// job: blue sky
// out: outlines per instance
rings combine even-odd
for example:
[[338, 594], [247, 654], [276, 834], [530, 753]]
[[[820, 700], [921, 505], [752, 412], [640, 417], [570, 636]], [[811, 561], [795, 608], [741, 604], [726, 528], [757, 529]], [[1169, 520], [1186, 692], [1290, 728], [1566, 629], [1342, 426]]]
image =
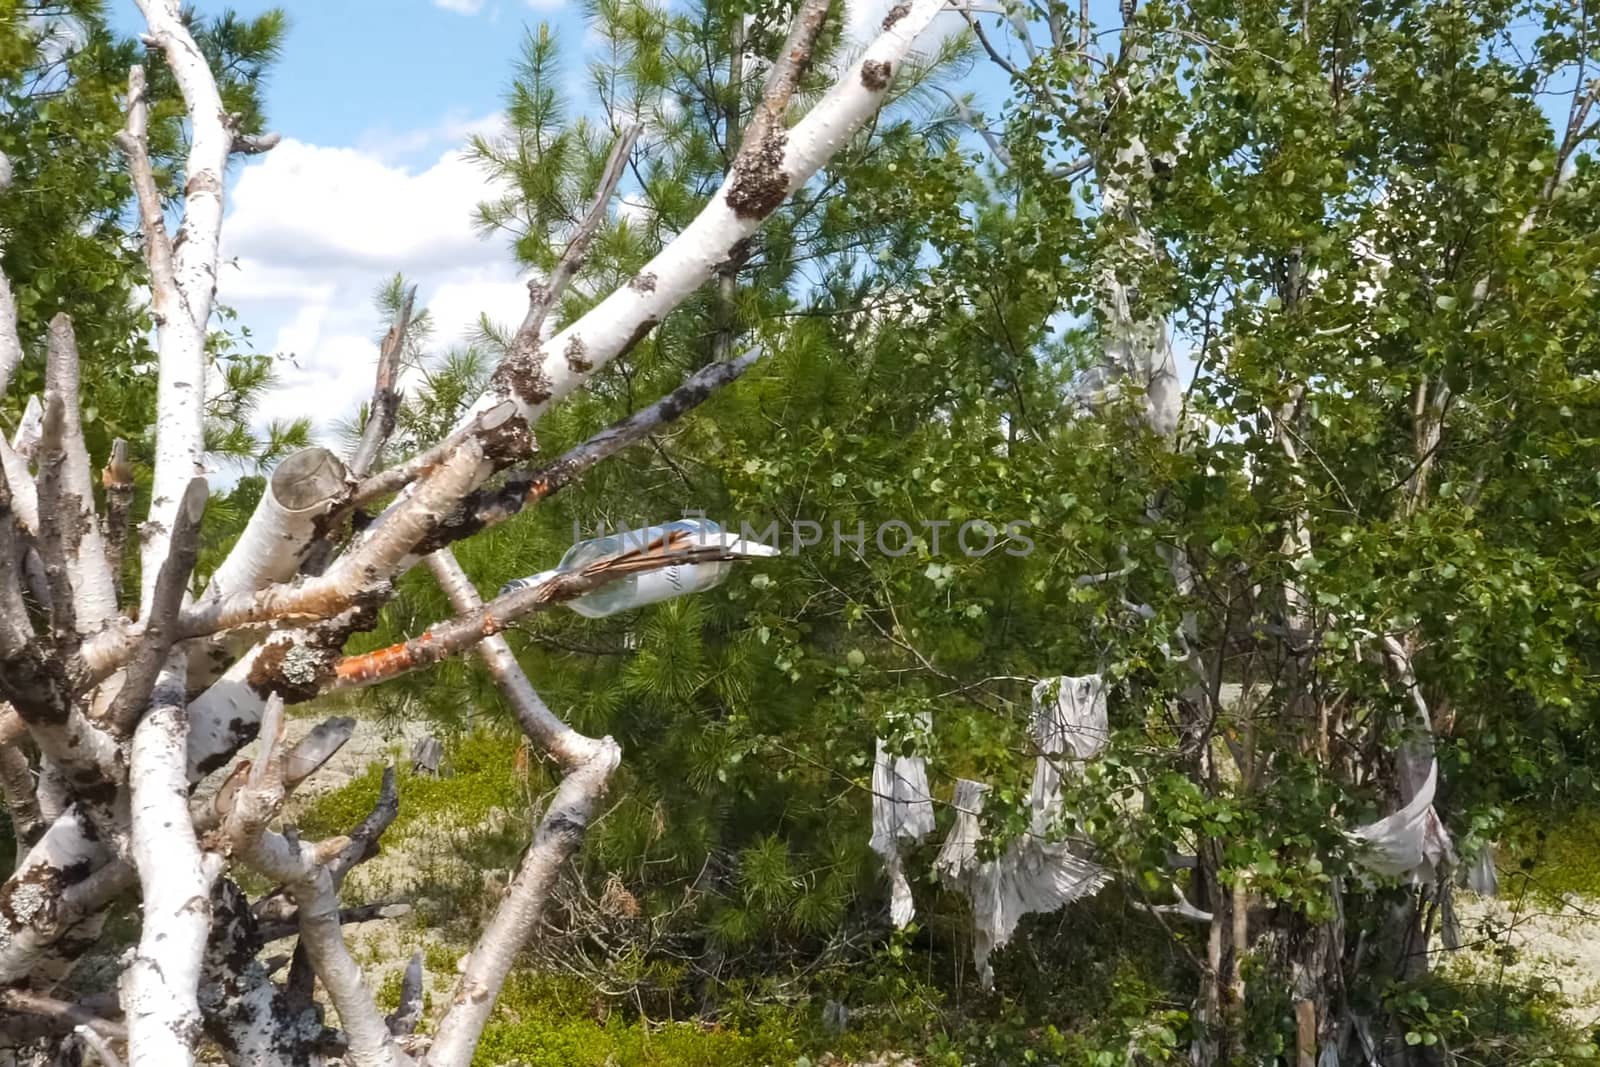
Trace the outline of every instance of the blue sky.
[[[273, 75], [267, 96], [273, 124], [287, 134], [320, 145], [358, 145], [483, 116], [496, 109], [527, 28], [546, 20], [576, 49], [584, 34], [581, 10], [577, 5], [523, 0], [285, 0], [236, 0], [228, 6], [248, 17], [275, 6], [288, 12], [290, 29], [284, 54]], [[143, 25], [132, 2], [115, 6], [124, 29], [136, 33]], [[221, 10], [221, 6], [201, 0], [202, 11]]]

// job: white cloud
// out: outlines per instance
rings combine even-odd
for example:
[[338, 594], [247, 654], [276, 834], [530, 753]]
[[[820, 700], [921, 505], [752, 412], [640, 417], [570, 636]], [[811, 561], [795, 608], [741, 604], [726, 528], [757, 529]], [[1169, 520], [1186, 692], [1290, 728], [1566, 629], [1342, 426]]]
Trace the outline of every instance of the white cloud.
[[484, 0], [433, 0], [435, 6], [454, 13], [466, 15], [477, 15], [482, 9]]
[[386, 325], [373, 305], [373, 293], [397, 270], [419, 285], [419, 302], [431, 310], [439, 347], [458, 341], [485, 312], [498, 323], [520, 322], [528, 294], [504, 240], [480, 238], [472, 223], [473, 209], [494, 191], [481, 172], [452, 150], [427, 167], [410, 169], [387, 163], [374, 152], [288, 140], [241, 172], [230, 197], [230, 211], [223, 231], [225, 266], [219, 280], [219, 295], [253, 329], [258, 350], [289, 356], [280, 384], [264, 399], [260, 419], [309, 417], [323, 437], [337, 421], [349, 417], [369, 394], [378, 338]]
[[355, 147], [361, 151], [376, 155], [385, 161], [396, 161], [421, 153], [461, 147], [474, 135], [498, 136], [505, 128], [505, 114], [499, 110], [483, 115], [453, 114], [430, 126], [394, 131], [382, 128], [375, 128], [364, 133], [358, 138]]

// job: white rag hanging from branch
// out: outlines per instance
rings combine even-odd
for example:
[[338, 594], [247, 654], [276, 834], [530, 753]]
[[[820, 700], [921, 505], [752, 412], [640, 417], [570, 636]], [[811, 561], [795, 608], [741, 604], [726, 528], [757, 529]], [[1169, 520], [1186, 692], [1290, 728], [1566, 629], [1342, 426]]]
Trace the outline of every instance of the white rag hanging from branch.
[[[891, 918], [896, 927], [904, 927], [914, 916], [914, 901], [901, 854], [902, 842], [917, 843], [933, 832], [935, 825], [925, 759], [922, 755], [891, 755], [883, 738], [877, 738], [872, 782], [872, 834], [869, 846], [883, 858], [891, 886]], [[931, 717], [925, 712], [918, 715], [918, 732], [924, 735], [931, 729]]]
[[1449, 836], [1433, 806], [1438, 774], [1437, 761], [1433, 761], [1421, 786], [1409, 802], [1392, 814], [1352, 831], [1352, 837], [1369, 846], [1358, 861], [1373, 873], [1387, 877], [1405, 877], [1414, 884], [1433, 884], [1441, 872], [1454, 866], [1456, 858]]
[[994, 984], [988, 955], [1008, 942], [1021, 918], [1029, 913], [1048, 913], [1099, 890], [1110, 880], [1109, 872], [1072, 851], [1071, 843], [1047, 837], [1061, 809], [1062, 758], [1070, 759], [1069, 768], [1102, 752], [1108, 736], [1105, 684], [1099, 675], [1048, 679], [1034, 687], [1034, 735], [1040, 750], [1032, 787], [1030, 832], [1011, 844], [998, 858], [979, 861], [976, 848], [982, 835], [980, 819], [989, 786], [965, 779], [958, 780], [953, 801], [957, 817], [935, 863], [936, 873], [947, 886], [965, 892], [972, 904], [974, 920], [974, 958], [984, 989]]

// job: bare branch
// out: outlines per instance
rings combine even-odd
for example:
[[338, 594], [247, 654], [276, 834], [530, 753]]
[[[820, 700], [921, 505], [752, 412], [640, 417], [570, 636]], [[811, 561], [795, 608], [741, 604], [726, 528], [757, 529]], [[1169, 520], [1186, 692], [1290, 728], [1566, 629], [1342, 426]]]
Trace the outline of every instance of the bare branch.
[[36, 486], [29, 468], [28, 458], [18, 451], [0, 435], [0, 471], [10, 487], [11, 497], [11, 506], [23, 528], [31, 534], [38, 534], [38, 511]]
[[[943, 0], [918, 0], [893, 11], [882, 34], [866, 48], [862, 56], [794, 127], [784, 131], [781, 120], [820, 23], [819, 0], [812, 0], [802, 7], [784, 54], [775, 65], [765, 100], [744, 140], [738, 163], [704, 210], [633, 279], [541, 347], [513, 346], [460, 431], [483, 436], [475, 423], [494, 411], [497, 427], [516, 415], [528, 429], [550, 405], [579, 387], [590, 375], [643, 338], [667, 313], [712, 276], [733, 247], [754, 233], [790, 192], [817, 171], [877, 109], [887, 91], [894, 70], [918, 35], [943, 8]], [[513, 410], [498, 414], [509, 401]]]
[[[21, 362], [23, 354], [18, 332], [15, 300], [8, 278], [0, 270], [0, 398], [4, 397], [12, 376]], [[9, 173], [9, 164], [7, 160], [5, 172]]]
[[483, 454], [476, 441], [466, 441], [418, 485], [418, 490], [397, 504], [366, 539], [346, 553], [327, 573], [292, 585], [277, 585], [253, 593], [240, 590], [204, 600], [183, 614], [179, 630], [184, 637], [199, 637], [240, 626], [256, 624], [292, 616], [307, 620], [326, 619], [354, 605], [361, 597], [375, 594], [398, 573], [412, 551], [443, 515], [458, 503], [478, 477]]
[[60, 442], [63, 458], [58, 502], [60, 522], [69, 530], [66, 562], [74, 596], [77, 626], [89, 633], [117, 614], [117, 601], [111, 571], [106, 562], [106, 551], [95, 512], [90, 462], [80, 419], [80, 375], [78, 350], [71, 318], [59, 313], [49, 322], [46, 383], [48, 392], [59, 398], [63, 407]]
[[[595, 755], [600, 742], [578, 733], [553, 713], [533, 687], [504, 637], [495, 633], [485, 638], [477, 645], [477, 651], [527, 736], [553, 755], [568, 769], [579, 767]], [[484, 603], [451, 551], [444, 549], [429, 556], [427, 562], [430, 570], [456, 611], [464, 614], [481, 610]]]
[[328, 691], [369, 686], [433, 664], [475, 646], [486, 637], [503, 632], [508, 625], [522, 617], [581, 596], [625, 575], [680, 565], [744, 559], [734, 550], [720, 546], [682, 547], [671, 543], [596, 561], [577, 571], [557, 573], [534, 585], [523, 587], [496, 598], [481, 608], [432, 627], [421, 636], [385, 648], [343, 658], [336, 665], [334, 678], [328, 683]]
[[[53, 655], [34, 634], [19, 592], [15, 568], [0, 568], [0, 694], [10, 701], [40, 749], [47, 765], [60, 771], [72, 789], [92, 791], [104, 799], [102, 787], [113, 778], [119, 759], [115, 741], [88, 721], [72, 700], [71, 689], [60, 657]], [[0, 494], [0, 559], [15, 559], [15, 525], [9, 512], [9, 494]], [[70, 619], [70, 590], [60, 589]], [[97, 814], [110, 814], [103, 802]]]
[[379, 797], [373, 809], [348, 836], [348, 841], [327, 866], [336, 887], [341, 884], [351, 869], [377, 854], [379, 839], [398, 815], [399, 803], [395, 769], [392, 764], [385, 767], [381, 781]]
[[[38, 993], [20, 989], [0, 990], [0, 1008], [17, 1016], [35, 1016], [43, 1025], [37, 1028], [47, 1032], [69, 1032], [79, 1027], [87, 1027], [106, 1039], [115, 1040], [127, 1040], [127, 1030], [122, 1024], [106, 1019], [104, 1015], [118, 1012], [119, 1008], [115, 998], [107, 997], [100, 1003], [89, 1002], [77, 1003]], [[11, 1022], [19, 1020], [7, 1019], [7, 1031]]]
[[116, 139], [128, 160], [130, 175], [137, 199], [145, 243], [147, 265], [150, 272], [153, 291], [170, 298], [177, 289], [173, 267], [171, 241], [166, 229], [161, 198], [148, 153], [148, 101], [146, 95], [146, 75], [143, 66], [133, 65], [129, 72], [127, 125]]
[[103, 1067], [123, 1067], [122, 1062], [112, 1049], [108, 1041], [95, 1029], [87, 1025], [80, 1025], [74, 1029], [75, 1036], [93, 1053]]
[[710, 363], [658, 401], [609, 426], [540, 469], [510, 473], [500, 486], [478, 490], [465, 500], [462, 507], [445, 518], [417, 548], [419, 554], [441, 548], [495, 525], [561, 490], [603, 460], [652, 435], [710, 398], [716, 391], [734, 381], [766, 354], [763, 348], [756, 347], [731, 360]]
[[129, 447], [126, 439], [118, 438], [113, 441], [108, 462], [102, 471], [101, 480], [105, 494], [106, 510], [103, 535], [107, 565], [111, 575], [113, 590], [120, 604], [121, 587], [126, 541], [134, 492], [134, 471], [129, 458]]
[[266, 153], [277, 146], [281, 141], [281, 134], [274, 132], [265, 134], [254, 135], [235, 133], [231, 148], [232, 153], [247, 155], [257, 155]]
[[80, 953], [61, 947], [60, 941], [70, 930], [93, 935], [98, 929], [91, 917], [126, 887], [130, 869], [115, 862], [107, 863], [110, 854], [102, 837], [77, 805], [62, 814], [29, 852], [0, 892], [12, 905], [0, 911], [0, 986], [12, 986], [28, 980], [38, 983], [54, 982], [67, 973]]
[[536, 835], [490, 924], [468, 958], [446, 1013], [437, 1026], [428, 1059], [429, 1067], [469, 1067], [479, 1039], [513, 963], [538, 922], [551, 889], [563, 865], [581, 844], [594, 810], [620, 757], [620, 749], [610, 737], [601, 740], [598, 751], [585, 763], [565, 776], [538, 828]]
[[0, 794], [10, 815], [16, 840], [20, 850], [32, 846], [46, 830], [37, 799], [33, 775], [26, 755], [14, 744], [0, 742]]
[[187, 767], [188, 722], [183, 702], [186, 670], [182, 652], [167, 656], [149, 713], [136, 720], [130, 758], [132, 853], [140, 879], [143, 918], [138, 952], [121, 977], [123, 1002], [130, 1032], [130, 1055], [133, 1066], [192, 1064], [202, 1021], [197, 994], [211, 922], [210, 889], [221, 869], [222, 857], [201, 851], [189, 813]]
[[346, 744], [354, 732], [356, 721], [351, 717], [333, 717], [317, 725], [291, 749], [285, 758], [285, 787], [291, 791], [314, 774]]
[[[184, 216], [176, 238], [166, 245], [171, 264], [158, 264], [162, 244], [147, 232], [152, 278], [152, 306], [157, 326], [160, 367], [157, 402], [156, 453], [150, 515], [144, 527], [142, 606], [148, 604], [156, 577], [168, 553], [168, 538], [181, 497], [190, 480], [202, 471], [204, 455], [205, 338], [215, 291], [223, 208], [224, 170], [234, 139], [208, 62], [184, 23], [179, 0], [137, 0], [149, 28], [149, 39], [163, 51], [185, 101], [190, 121], [189, 150], [185, 167]], [[130, 79], [130, 117], [125, 149], [143, 133], [142, 95]], [[164, 224], [141, 197], [141, 211], [148, 230], [164, 230]], [[137, 150], [130, 152], [130, 165], [138, 169]]]
[[343, 940], [333, 879], [314, 846], [285, 837], [267, 828], [284, 800], [284, 765], [280, 750], [283, 702], [274, 694], [262, 717], [262, 750], [224, 825], [237, 853], [264, 874], [284, 883], [299, 909], [301, 944], [336, 1008], [351, 1043], [345, 1062], [359, 1067], [393, 1067], [410, 1061], [394, 1042], [361, 973]]
[[178, 614], [198, 555], [200, 527], [210, 487], [203, 477], [191, 481], [175, 519], [170, 544], [170, 552], [154, 585], [152, 598], [141, 639], [124, 673], [122, 685], [111, 705], [107, 718], [112, 729], [120, 736], [129, 736], [148, 706], [152, 690], [176, 639]]
[[[401, 901], [392, 901], [338, 909], [338, 920], [341, 925], [351, 925], [405, 917], [411, 913], [411, 904]], [[259, 927], [261, 938], [265, 943], [292, 936], [298, 932], [298, 912], [291, 910], [286, 920], [280, 922], [264, 923]]]
[[403, 975], [399, 1000], [396, 1010], [385, 1019], [393, 1036], [402, 1037], [413, 1034], [421, 1020], [424, 1005], [423, 970], [423, 955], [420, 949], [413, 954]]
[[810, 64], [813, 49], [829, 10], [828, 0], [802, 0], [781, 50], [771, 66], [764, 88], [763, 100], [741, 142], [740, 156], [758, 156], [764, 151], [762, 144], [782, 122], [801, 77]]
[[612, 146], [590, 207], [572, 234], [559, 260], [545, 280], [529, 282], [530, 306], [512, 344], [537, 346], [544, 322], [581, 266], [587, 250], [606, 215], [609, 204], [620, 182], [633, 149], [642, 130], [642, 125], [634, 124], [623, 129]]
[[367, 420], [360, 440], [349, 464], [349, 476], [356, 479], [364, 477], [378, 457], [394, 429], [401, 400], [397, 382], [406, 335], [412, 319], [416, 290], [413, 285], [404, 294], [401, 305], [380, 346], [375, 382]]
[[68, 539], [76, 529], [72, 524], [62, 522], [62, 481], [64, 476], [65, 456], [62, 445], [65, 419], [65, 407], [61, 396], [47, 393], [39, 447], [38, 476], [39, 529], [36, 547], [43, 562], [50, 595], [50, 621], [52, 634], [58, 647], [64, 648], [77, 643], [78, 638], [75, 612], [76, 602], [67, 564], [68, 556], [77, 549]]

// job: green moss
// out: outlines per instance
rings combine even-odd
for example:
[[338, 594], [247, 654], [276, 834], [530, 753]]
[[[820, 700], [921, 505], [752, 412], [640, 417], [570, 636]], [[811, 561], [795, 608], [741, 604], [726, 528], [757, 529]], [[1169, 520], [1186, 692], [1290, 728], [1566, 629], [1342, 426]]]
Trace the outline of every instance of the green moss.
[[786, 1013], [772, 1012], [751, 1028], [740, 1030], [683, 1022], [653, 1024], [615, 1014], [596, 1019], [596, 995], [591, 987], [579, 981], [524, 973], [512, 976], [483, 1035], [474, 1062], [481, 1067], [516, 1065], [523, 1067], [605, 1067], [606, 1063], [654, 1065], [658, 1067], [762, 1067], [795, 1062], [804, 1050], [800, 1029]]
[[[524, 810], [542, 781], [537, 778], [522, 779], [516, 772], [517, 741], [483, 732], [465, 737], [450, 745], [442, 776], [415, 775], [403, 763], [398, 772], [400, 811], [387, 836], [402, 837], [410, 826], [423, 818], [435, 818], [457, 827], [486, 824], [493, 810]], [[347, 832], [371, 811], [380, 793], [382, 766], [374, 765], [347, 785], [316, 798], [298, 816], [297, 824], [305, 837], [319, 838]]]
[[1528, 876], [1530, 889], [1542, 896], [1557, 899], [1569, 894], [1600, 898], [1600, 809], [1573, 809], [1561, 812], [1542, 812], [1520, 823], [1521, 829], [1510, 835], [1501, 861], [1502, 879], [1513, 891], [1522, 875]]

